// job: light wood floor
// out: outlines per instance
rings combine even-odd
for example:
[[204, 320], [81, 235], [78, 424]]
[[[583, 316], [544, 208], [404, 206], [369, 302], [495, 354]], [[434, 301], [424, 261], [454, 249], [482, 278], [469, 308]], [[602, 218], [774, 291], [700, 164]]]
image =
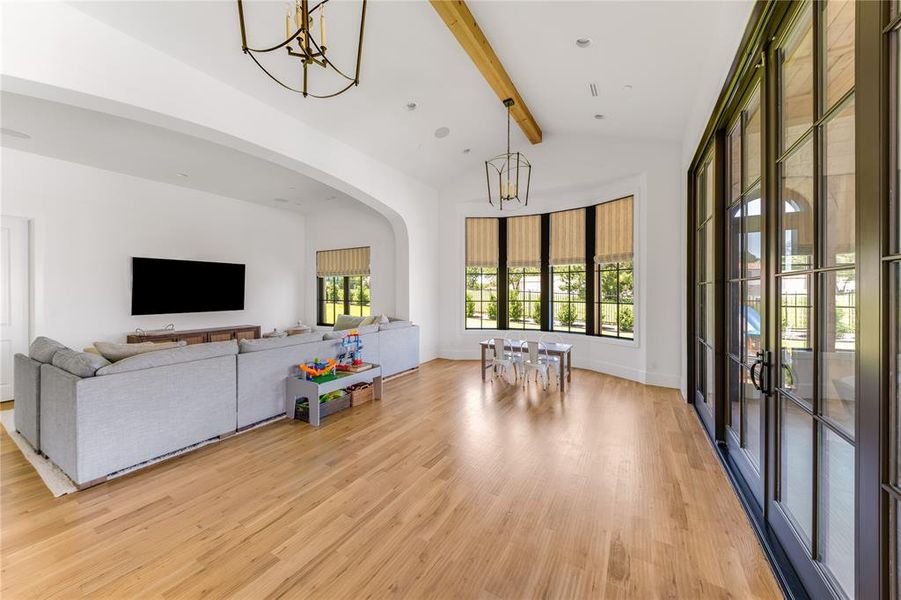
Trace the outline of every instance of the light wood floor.
[[745, 516], [692, 411], [674, 392], [577, 369], [566, 395], [481, 382], [476, 362], [435, 361], [424, 365], [418, 373], [386, 383], [386, 400], [331, 417], [319, 431], [301, 423], [282, 421], [79, 493], [54, 500], [5, 432], [0, 437], [0, 517], [3, 600], [34, 597], [291, 598], [687, 598], [775, 598], [780, 593]]

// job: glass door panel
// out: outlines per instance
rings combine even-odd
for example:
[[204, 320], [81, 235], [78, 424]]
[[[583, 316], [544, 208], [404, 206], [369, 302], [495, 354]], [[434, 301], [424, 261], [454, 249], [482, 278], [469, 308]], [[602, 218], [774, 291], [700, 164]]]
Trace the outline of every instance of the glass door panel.
[[854, 597], [854, 560], [855, 552], [854, 519], [855, 512], [854, 497], [855, 470], [854, 465], [854, 446], [827, 427], [822, 427], [820, 437], [820, 458], [819, 533], [818, 559], [838, 584], [850, 597]]
[[797, 21], [792, 29], [787, 42], [780, 52], [781, 58], [780, 82], [781, 146], [783, 151], [791, 147], [809, 128], [813, 122], [814, 109], [813, 100], [813, 34], [811, 5], [808, 4], [800, 13]]
[[824, 200], [823, 207], [825, 227], [823, 234], [824, 255], [823, 256], [824, 266], [832, 266], [842, 264], [855, 264], [855, 149], [854, 100], [852, 96], [826, 123], [823, 129], [823, 145], [825, 159], [822, 196]]
[[813, 420], [811, 415], [794, 400], [784, 395], [780, 395], [780, 473], [778, 498], [796, 529], [796, 533], [808, 543], [812, 538], [812, 514], [813, 500], [812, 496], [813, 468]]
[[812, 410], [813, 394], [813, 377], [812, 316], [813, 308], [811, 294], [811, 275], [783, 276], [779, 281], [780, 319], [780, 358], [779, 387], [802, 403], [808, 408]]
[[726, 175], [729, 194], [727, 210], [727, 274], [729, 281], [726, 288], [727, 326], [729, 333], [728, 380], [728, 422], [730, 434], [726, 440], [731, 454], [749, 487], [763, 505], [763, 483], [761, 471], [764, 396], [752, 378], [752, 371], [758, 379], [763, 370], [758, 354], [764, 350], [765, 317], [762, 280], [763, 240], [762, 236], [764, 220], [760, 181], [762, 166], [762, 128], [761, 85], [759, 81], [753, 83], [727, 139], [728, 171]]
[[780, 204], [781, 208], [780, 223], [782, 233], [781, 240], [781, 270], [786, 271], [803, 270], [812, 268], [814, 236], [814, 205], [813, 200], [814, 188], [813, 141], [810, 137], [781, 164]]
[[854, 436], [856, 404], [855, 381], [856, 353], [855, 270], [828, 271], [822, 274], [822, 331], [819, 358], [820, 369], [819, 398], [821, 412], [850, 435]]
[[[777, 284], [779, 350], [776, 357], [779, 404], [776, 435], [778, 463], [776, 501], [781, 511], [770, 511], [769, 519], [805, 584], [822, 590], [822, 595], [854, 598], [855, 426], [857, 407], [856, 222], [855, 122], [854, 79], [854, 3], [831, 0], [804, 5], [777, 53], [781, 94], [777, 101], [782, 120], [781, 155], [775, 158], [779, 195], [779, 272], [772, 275]], [[787, 515], [788, 523], [780, 521], [779, 514]]]

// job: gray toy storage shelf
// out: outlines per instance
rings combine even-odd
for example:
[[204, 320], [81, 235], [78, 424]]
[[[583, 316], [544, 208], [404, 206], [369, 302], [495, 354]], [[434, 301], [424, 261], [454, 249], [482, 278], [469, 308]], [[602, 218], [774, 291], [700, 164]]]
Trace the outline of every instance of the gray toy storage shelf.
[[336, 379], [320, 383], [304, 379], [300, 376], [291, 376], [287, 378], [286, 387], [286, 416], [292, 420], [295, 415], [295, 407], [298, 399], [306, 398], [309, 406], [309, 424], [315, 426], [320, 426], [320, 406], [319, 399], [321, 395], [337, 390], [345, 388], [356, 383], [369, 382], [373, 383], [373, 400], [380, 400], [382, 396], [382, 382], [381, 367], [373, 364], [372, 368], [355, 373], [340, 374]]

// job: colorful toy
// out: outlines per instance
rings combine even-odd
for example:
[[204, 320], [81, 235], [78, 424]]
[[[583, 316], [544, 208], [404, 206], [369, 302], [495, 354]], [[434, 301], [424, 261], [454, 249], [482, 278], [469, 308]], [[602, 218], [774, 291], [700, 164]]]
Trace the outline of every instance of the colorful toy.
[[312, 362], [298, 365], [299, 369], [307, 375], [307, 379], [318, 382], [328, 381], [336, 378], [335, 371], [337, 364], [336, 359], [329, 359], [323, 362], [318, 358], [314, 358]]
[[341, 345], [340, 361], [344, 371], [350, 366], [358, 366], [362, 364], [362, 354], [363, 344], [360, 336], [358, 330], [352, 329], [342, 338]]

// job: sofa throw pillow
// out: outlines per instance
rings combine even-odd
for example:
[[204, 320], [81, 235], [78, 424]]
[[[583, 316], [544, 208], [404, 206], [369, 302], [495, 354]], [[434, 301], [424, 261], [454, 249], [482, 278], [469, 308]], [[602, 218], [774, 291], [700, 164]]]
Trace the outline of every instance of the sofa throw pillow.
[[339, 331], [356, 328], [360, 325], [364, 318], [365, 317], [346, 315], [337, 315], [333, 331]]
[[148, 352], [171, 349], [186, 346], [187, 341], [180, 341], [176, 342], [166, 342], [156, 343], [152, 342], [134, 343], [130, 343], [94, 342], [94, 346], [103, 357], [112, 362], [116, 362], [120, 360]]
[[245, 353], [263, 351], [273, 349], [299, 345], [315, 342], [322, 341], [323, 337], [323, 332], [316, 332], [318, 333], [303, 334], [292, 336], [273, 338], [249, 339], [243, 339], [239, 341], [239, 353]]
[[112, 364], [102, 356], [90, 353], [83, 352], [79, 352], [69, 349], [62, 349], [54, 353], [52, 361], [53, 365], [72, 374], [82, 378], [93, 377], [99, 369]]
[[47, 337], [39, 336], [32, 343], [29, 349], [29, 357], [36, 361], [47, 364], [51, 364], [55, 353], [60, 350], [69, 349], [64, 345]]

